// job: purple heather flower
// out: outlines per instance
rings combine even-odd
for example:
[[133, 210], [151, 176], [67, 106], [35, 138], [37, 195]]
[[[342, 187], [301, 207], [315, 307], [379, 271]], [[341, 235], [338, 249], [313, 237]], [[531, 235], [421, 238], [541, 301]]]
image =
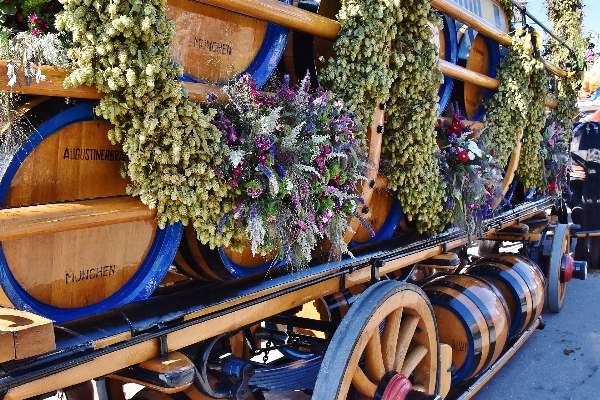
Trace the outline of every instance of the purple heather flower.
[[218, 98], [216, 94], [212, 92], [211, 92], [207, 94], [207, 102], [209, 102], [209, 103], [214, 101]]
[[29, 23], [35, 23], [38, 17], [36, 13], [31, 13], [33, 14], [29, 15], [28, 20]]

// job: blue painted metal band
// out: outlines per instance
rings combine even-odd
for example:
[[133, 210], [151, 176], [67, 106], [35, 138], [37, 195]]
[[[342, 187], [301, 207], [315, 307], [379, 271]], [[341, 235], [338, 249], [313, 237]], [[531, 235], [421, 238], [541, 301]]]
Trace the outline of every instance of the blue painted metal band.
[[[441, 14], [444, 25], [443, 33], [446, 46], [445, 53], [445, 60], [453, 64], [457, 64], [458, 52], [458, 46], [455, 21], [446, 14]], [[443, 113], [450, 98], [454, 83], [454, 78], [448, 76], [444, 76], [444, 81], [441, 85], [438, 91], [439, 101], [439, 107], [438, 116]]]
[[[437, 283], [457, 291], [461, 293], [471, 300], [477, 307], [479, 309], [485, 320], [488, 328], [489, 336], [489, 349], [487, 358], [482, 368], [485, 369], [490, 366], [493, 360], [493, 355], [495, 351], [497, 338], [495, 322], [487, 305], [472, 291], [468, 288], [454, 282], [446, 281], [439, 281]], [[474, 373], [475, 369], [478, 365], [474, 365], [472, 369], [469, 373]]]
[[494, 278], [499, 280], [506, 284], [515, 302], [516, 309], [509, 331], [509, 338], [512, 339], [522, 332], [528, 323], [527, 318], [527, 301], [525, 291], [526, 288], [516, 278], [511, 275], [509, 271], [502, 269], [495, 265], [496, 260], [486, 259], [490, 264], [475, 264], [468, 272], [473, 275]]
[[468, 308], [455, 298], [445, 293], [437, 291], [432, 287], [425, 287], [424, 290], [428, 297], [432, 305], [437, 305], [453, 313], [461, 323], [468, 339], [468, 349], [464, 364], [455, 370], [451, 378], [452, 385], [456, 385], [465, 379], [470, 377], [469, 372], [480, 363], [482, 348], [481, 332], [472, 332], [471, 326], [477, 326], [477, 322]]
[[234, 278], [238, 278], [246, 276], [254, 273], [268, 270], [270, 268], [276, 268], [284, 265], [286, 261], [282, 260], [279, 261], [275, 260], [269, 260], [262, 264], [258, 266], [254, 267], [247, 267], [241, 266], [233, 262], [225, 253], [222, 248], [219, 248], [218, 251], [224, 266]]
[[390, 239], [393, 235], [398, 227], [401, 221], [404, 214], [403, 209], [400, 202], [394, 193], [394, 198], [391, 205], [388, 213], [384, 222], [380, 228], [375, 234], [375, 235], [366, 241], [362, 242], [350, 241], [351, 246], [357, 246], [364, 245]]
[[[61, 322], [84, 317], [106, 311], [111, 308], [148, 297], [153, 292], [164, 277], [175, 255], [183, 230], [181, 222], [173, 225], [169, 225], [164, 229], [157, 229], [155, 237], [150, 249], [140, 267], [134, 274], [131, 279], [112, 295], [103, 300], [88, 306], [76, 308], [65, 308], [55, 307], [40, 301], [31, 296], [16, 280], [11, 272], [0, 243], [0, 281], [5, 292], [9, 299], [17, 308], [29, 311], [53, 320], [57, 322]], [[93, 107], [91, 102], [86, 102], [59, 113], [40, 125], [37, 129], [21, 147], [13, 157], [0, 183], [0, 203], [4, 202], [13, 179], [19, 167], [25, 159], [43, 140], [59, 130], [74, 123], [93, 120]]]

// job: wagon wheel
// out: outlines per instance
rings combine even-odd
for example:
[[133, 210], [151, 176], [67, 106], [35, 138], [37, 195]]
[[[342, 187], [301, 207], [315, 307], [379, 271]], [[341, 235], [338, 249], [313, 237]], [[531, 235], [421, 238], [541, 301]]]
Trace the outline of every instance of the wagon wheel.
[[566, 281], [562, 271], [563, 263], [566, 263], [568, 258], [570, 258], [570, 237], [568, 225], [564, 224], [559, 224], [554, 233], [551, 252], [549, 261], [547, 282], [548, 304], [548, 309], [553, 312], [558, 313], [562, 308], [564, 301], [566, 289]]
[[422, 290], [414, 285], [393, 281], [382, 281], [372, 286], [361, 295], [343, 319], [332, 340], [325, 355], [314, 389], [313, 398], [320, 399], [347, 399], [351, 384], [358, 394], [369, 398], [386, 399], [404, 399], [406, 389], [411, 387], [422, 392], [434, 395], [429, 398], [436, 398], [439, 391], [439, 345], [434, 315], [430, 303]]

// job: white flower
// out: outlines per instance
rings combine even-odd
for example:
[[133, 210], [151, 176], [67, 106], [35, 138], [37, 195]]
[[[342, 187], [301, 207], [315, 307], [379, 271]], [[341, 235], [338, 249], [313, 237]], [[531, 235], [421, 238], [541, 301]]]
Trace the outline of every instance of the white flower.
[[245, 153], [243, 150], [231, 150], [229, 154], [230, 162], [233, 167], [235, 167], [239, 166], [242, 161], [244, 157]]
[[470, 152], [469, 154], [469, 158], [472, 160], [475, 159], [471, 157], [471, 152], [478, 157], [482, 158], [482, 154], [481, 149], [480, 149], [475, 141], [469, 141], [468, 144], [468, 148]]

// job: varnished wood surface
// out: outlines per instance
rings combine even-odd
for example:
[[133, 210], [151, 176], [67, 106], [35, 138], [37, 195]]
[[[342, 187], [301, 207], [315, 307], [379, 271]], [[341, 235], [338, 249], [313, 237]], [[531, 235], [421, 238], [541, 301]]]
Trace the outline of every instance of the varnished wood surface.
[[[491, 281], [504, 295], [508, 305], [511, 321], [509, 339], [516, 337], [526, 329], [540, 316], [545, 303], [546, 283], [541, 270], [531, 262], [519, 256], [508, 253], [500, 255], [489, 255], [479, 260], [466, 271], [470, 274], [484, 277], [487, 281]], [[509, 279], [502, 278], [502, 274], [506, 274]], [[519, 298], [512, 292], [521, 293]]]
[[[21, 85], [15, 85], [12, 89], [8, 86], [7, 69], [7, 61], [0, 59], [0, 87], [7, 91], [12, 91], [16, 93], [36, 95], [91, 99], [100, 99], [104, 96], [97, 91], [95, 87], [83, 86], [76, 88], [64, 89], [63, 82], [69, 72], [61, 68], [46, 66], [41, 66], [41, 71], [46, 76], [46, 80], [38, 84], [34, 82], [28, 86], [25, 85], [25, 78], [21, 70], [19, 74]], [[201, 102], [205, 102], [208, 94], [212, 93], [216, 95], [220, 101], [227, 101], [228, 97], [222, 92], [220, 86], [199, 83], [185, 82], [181, 82], [187, 92], [190, 100]]]
[[[488, 73], [490, 69], [490, 58], [487, 46], [482, 36], [478, 34], [473, 41], [466, 64], [466, 69], [484, 75]], [[478, 85], [465, 82], [463, 95], [465, 107], [464, 111], [468, 117], [478, 114], [483, 106], [486, 90]]]
[[[9, 184], [0, 220], [0, 234], [3, 240], [2, 247], [8, 268], [21, 288], [36, 300], [55, 307], [76, 308], [94, 304], [112, 295], [131, 279], [141, 265], [153, 242], [157, 228], [155, 213], [135, 199], [115, 196], [125, 196], [128, 181], [120, 175], [125, 157], [120, 144], [112, 145], [106, 135], [111, 125], [102, 121], [82, 121], [65, 126], [49, 135], [21, 160]], [[50, 101], [39, 106], [53, 107]]]
[[267, 28], [267, 22], [240, 14], [188, 0], [169, 0], [167, 4], [167, 17], [173, 20], [177, 29], [171, 44], [171, 53], [175, 62], [183, 67], [185, 73], [197, 80], [216, 83], [221, 82], [226, 82], [235, 77], [245, 70], [256, 57], [264, 41]]
[[29, 312], [8, 308], [0, 307], [0, 363], [13, 360], [19, 360], [46, 352], [51, 351], [55, 349], [55, 339], [54, 335], [53, 324], [50, 320]]
[[155, 218], [156, 210], [151, 210], [137, 198], [126, 196], [121, 197], [112, 197], [100, 199], [28, 206], [15, 208], [8, 208], [0, 209], [0, 241], [19, 239], [32, 236], [48, 234], [93, 227], [109, 225], [142, 220], [151, 220]]
[[198, 0], [199, 2], [226, 9], [256, 18], [271, 22], [296, 30], [302, 31], [313, 35], [332, 40], [336, 40], [340, 27], [338, 22], [303, 10], [276, 0]]
[[[433, 295], [432, 301], [437, 322], [440, 342], [449, 344], [452, 348], [452, 357], [457, 369], [466, 368], [462, 373], [466, 373], [465, 379], [472, 378], [490, 366], [500, 355], [507, 340], [510, 326], [507, 314], [501, 301], [489, 288], [485, 283], [475, 277], [464, 275], [454, 275], [437, 279], [423, 287], [426, 293]], [[469, 346], [473, 347], [474, 353], [468, 354]], [[461, 304], [461, 308], [455, 306], [455, 302]], [[445, 297], [435, 295], [441, 292]], [[482, 340], [476, 340], [479, 334]]]

